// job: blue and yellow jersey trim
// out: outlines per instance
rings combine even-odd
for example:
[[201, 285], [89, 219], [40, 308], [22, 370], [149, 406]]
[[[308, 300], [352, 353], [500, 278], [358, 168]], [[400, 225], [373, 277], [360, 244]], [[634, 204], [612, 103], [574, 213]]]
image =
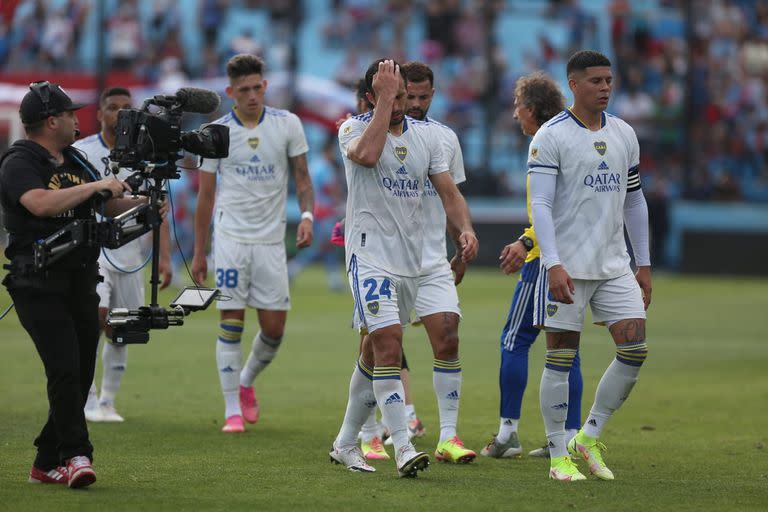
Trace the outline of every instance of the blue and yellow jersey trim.
[[107, 142], [104, 138], [102, 132], [99, 132], [98, 135], [98, 139], [104, 148], [105, 148], [111, 151], [113, 149]]
[[[587, 125], [580, 119], [575, 114], [572, 110], [573, 106], [566, 108], [566, 111], [577, 124], [581, 127], [587, 129]], [[601, 123], [600, 128], [605, 127], [607, 120], [606, 113], [601, 111]]]
[[[231, 110], [232, 117], [238, 125], [243, 126], [244, 125], [238, 114], [236, 106]], [[256, 124], [258, 125], [262, 123], [266, 115], [267, 107], [263, 105], [261, 114]]]

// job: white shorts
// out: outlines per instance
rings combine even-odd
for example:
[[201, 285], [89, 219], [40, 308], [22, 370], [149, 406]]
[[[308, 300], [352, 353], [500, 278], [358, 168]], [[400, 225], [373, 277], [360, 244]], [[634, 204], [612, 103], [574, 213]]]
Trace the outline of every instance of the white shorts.
[[117, 308], [124, 308], [135, 309], [143, 305], [145, 300], [144, 276], [141, 271], [134, 273], [126, 273], [115, 270], [109, 270], [102, 267], [99, 272], [104, 278], [103, 282], [98, 283], [96, 291], [100, 298], [99, 307], [108, 309]]
[[257, 309], [287, 311], [291, 309], [286, 256], [284, 243], [269, 244], [243, 243], [220, 236], [215, 236], [213, 247], [216, 285], [223, 295], [232, 298], [217, 301], [217, 310], [244, 310], [246, 305]]
[[546, 274], [543, 267], [536, 284], [535, 293], [533, 325], [538, 328], [550, 328], [581, 332], [583, 326], [586, 307], [588, 303], [591, 309], [594, 323], [599, 325], [610, 324], [620, 320], [634, 318], [646, 318], [641, 290], [634, 275], [630, 272], [614, 279], [602, 280], [583, 280], [573, 279], [575, 291], [573, 295], [574, 304], [566, 304], [551, 300]]
[[426, 275], [423, 275], [418, 278], [418, 289], [414, 309], [416, 315], [420, 318], [436, 313], [451, 312], [461, 316], [461, 311], [459, 305], [459, 300], [456, 287], [454, 283], [454, 277], [450, 267], [450, 264], [446, 261], [444, 266]]
[[372, 332], [382, 328], [397, 324], [404, 326], [408, 324], [410, 312], [414, 305], [417, 288], [417, 278], [398, 276], [369, 265], [353, 255], [351, 259], [348, 274], [349, 281], [355, 304], [353, 319], [353, 326], [363, 332]]

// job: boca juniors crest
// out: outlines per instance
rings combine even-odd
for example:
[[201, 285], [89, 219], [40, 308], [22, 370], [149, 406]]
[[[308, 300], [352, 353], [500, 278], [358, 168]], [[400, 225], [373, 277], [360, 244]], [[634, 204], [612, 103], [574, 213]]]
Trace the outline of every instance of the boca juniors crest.
[[548, 304], [546, 308], [547, 315], [550, 317], [554, 316], [558, 310], [558, 306], [554, 304]]
[[607, 149], [607, 145], [605, 142], [601, 141], [598, 141], [594, 142], [594, 147], [600, 156], [606, 155], [605, 154]]
[[259, 144], [260, 141], [258, 137], [252, 137], [247, 140], [248, 143], [250, 147], [254, 150], [258, 148]]
[[375, 315], [378, 314], [379, 310], [379, 302], [377, 301], [367, 302], [367, 308], [371, 314]]
[[398, 158], [403, 163], [407, 155], [407, 148], [403, 146], [399, 146], [395, 148], [395, 153]]

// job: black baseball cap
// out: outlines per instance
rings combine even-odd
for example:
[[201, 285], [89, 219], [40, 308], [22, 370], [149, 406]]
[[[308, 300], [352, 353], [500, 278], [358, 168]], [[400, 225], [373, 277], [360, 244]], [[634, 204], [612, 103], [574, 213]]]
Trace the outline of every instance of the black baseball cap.
[[67, 93], [57, 84], [44, 81], [30, 84], [30, 91], [26, 93], [20, 105], [19, 111], [22, 123], [29, 124], [43, 120], [50, 116], [54, 116], [66, 111], [75, 111], [87, 105], [80, 103], [74, 103]]

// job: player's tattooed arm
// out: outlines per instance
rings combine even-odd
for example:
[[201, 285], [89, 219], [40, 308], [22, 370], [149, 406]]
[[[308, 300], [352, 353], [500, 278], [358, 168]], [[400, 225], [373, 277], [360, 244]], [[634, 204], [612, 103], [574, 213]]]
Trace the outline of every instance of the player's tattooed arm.
[[[291, 164], [293, 171], [300, 212], [314, 212], [314, 195], [312, 183], [308, 168], [306, 153], [290, 158]], [[313, 237], [312, 224], [312, 220], [308, 219], [302, 219], [297, 229], [297, 237], [296, 242], [298, 248], [308, 247], [312, 242]]]

